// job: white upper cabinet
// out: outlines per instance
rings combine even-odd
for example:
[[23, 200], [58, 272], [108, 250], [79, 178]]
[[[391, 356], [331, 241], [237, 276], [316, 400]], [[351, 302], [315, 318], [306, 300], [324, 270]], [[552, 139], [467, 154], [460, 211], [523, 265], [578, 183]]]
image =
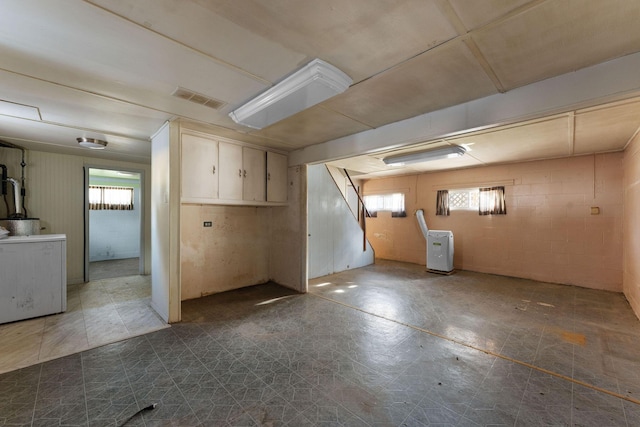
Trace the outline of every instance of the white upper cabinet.
[[246, 147], [242, 147], [243, 155], [243, 199], [249, 201], [266, 201], [266, 152], [262, 150]]
[[182, 167], [181, 176], [181, 197], [184, 199], [200, 199], [209, 200], [218, 198], [218, 143], [214, 140], [199, 136], [188, 134], [183, 134], [181, 144], [181, 163]]
[[287, 202], [287, 181], [288, 159], [286, 155], [272, 152], [267, 152], [267, 184], [266, 188], [267, 194], [267, 201], [272, 202]]
[[220, 192], [220, 199], [227, 200], [243, 200], [243, 151], [240, 145], [223, 142], [220, 142], [219, 147], [220, 181], [219, 179]]
[[182, 167], [182, 203], [200, 203], [261, 206], [281, 205], [287, 202], [287, 174], [288, 160], [286, 155], [265, 150], [230, 141], [221, 141], [210, 138], [205, 135], [199, 136], [185, 132], [181, 135]]

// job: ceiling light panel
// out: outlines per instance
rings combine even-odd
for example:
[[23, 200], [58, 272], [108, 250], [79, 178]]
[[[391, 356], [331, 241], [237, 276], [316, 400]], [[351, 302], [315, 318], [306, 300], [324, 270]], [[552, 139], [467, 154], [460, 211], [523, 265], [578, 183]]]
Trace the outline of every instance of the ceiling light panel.
[[319, 59], [315, 59], [301, 69], [295, 72], [274, 86], [233, 111], [228, 115], [237, 123], [255, 129], [261, 129], [299, 112], [307, 109], [346, 90], [352, 82], [351, 78], [337, 68]]
[[411, 152], [383, 158], [384, 163], [391, 166], [398, 166], [435, 160], [454, 158], [460, 157], [464, 155], [466, 151], [464, 147], [455, 146], [449, 146], [423, 151]]

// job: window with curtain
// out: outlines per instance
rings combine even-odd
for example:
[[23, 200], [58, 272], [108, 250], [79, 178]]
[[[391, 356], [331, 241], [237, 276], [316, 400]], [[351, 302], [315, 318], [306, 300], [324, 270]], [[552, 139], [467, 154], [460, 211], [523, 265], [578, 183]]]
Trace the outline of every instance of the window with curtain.
[[372, 217], [377, 217], [377, 211], [390, 211], [392, 217], [406, 217], [406, 214], [404, 200], [404, 194], [400, 193], [390, 193], [392, 194], [364, 195], [364, 203], [367, 210]]
[[449, 194], [448, 190], [437, 190], [436, 209], [436, 215], [445, 216], [449, 216], [450, 214], [449, 198]]
[[479, 215], [504, 215], [507, 213], [505, 199], [505, 190], [503, 186], [498, 187], [480, 188], [479, 191]]
[[134, 189], [130, 187], [97, 186], [93, 185], [89, 187], [89, 210], [134, 210]]

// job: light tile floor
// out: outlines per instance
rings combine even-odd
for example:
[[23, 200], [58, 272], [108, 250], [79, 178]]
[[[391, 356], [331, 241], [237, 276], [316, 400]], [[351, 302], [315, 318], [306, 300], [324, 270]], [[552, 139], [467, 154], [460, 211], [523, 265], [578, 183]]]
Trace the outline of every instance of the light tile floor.
[[160, 329], [168, 327], [150, 306], [150, 276], [137, 276], [98, 280], [78, 285], [69, 285], [67, 291], [67, 309], [64, 313], [0, 325], [0, 373], [31, 365]]
[[156, 402], [158, 407], [133, 418], [127, 425], [150, 426], [484, 426], [493, 425], [640, 426], [640, 347], [640, 324], [621, 294], [466, 272], [444, 277], [424, 272], [420, 266], [380, 261], [376, 265], [311, 281], [312, 294], [300, 295], [271, 283], [183, 302], [183, 322], [167, 329], [0, 375], [0, 425], [47, 425], [118, 426], [139, 409]]
[[113, 260], [95, 261], [89, 263], [90, 281], [100, 280], [103, 279], [137, 275], [140, 273], [140, 258], [135, 258], [117, 259]]

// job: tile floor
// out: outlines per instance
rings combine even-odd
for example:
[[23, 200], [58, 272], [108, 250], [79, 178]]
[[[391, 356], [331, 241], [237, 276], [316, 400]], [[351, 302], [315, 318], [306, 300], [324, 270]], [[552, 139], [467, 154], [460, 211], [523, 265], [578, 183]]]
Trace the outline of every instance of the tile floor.
[[95, 261], [89, 263], [90, 281], [100, 280], [110, 278], [138, 275], [140, 272], [140, 266], [139, 268], [140, 259], [136, 257], [137, 258], [130, 258], [113, 260]]
[[312, 294], [300, 295], [272, 283], [183, 302], [183, 322], [163, 330], [0, 375], [0, 425], [54, 425], [117, 426], [147, 404], [157, 403], [157, 407], [133, 418], [127, 425], [152, 426], [342, 426], [513, 425], [640, 426], [640, 324], [622, 295], [618, 294], [461, 271], [451, 276], [436, 276], [415, 265], [380, 261], [376, 265], [311, 281]]
[[0, 373], [5, 372], [92, 348], [160, 329], [169, 326], [150, 308], [150, 276], [137, 275], [110, 279], [97, 280], [77, 285], [69, 285], [67, 291], [67, 309], [64, 313], [0, 325]]

